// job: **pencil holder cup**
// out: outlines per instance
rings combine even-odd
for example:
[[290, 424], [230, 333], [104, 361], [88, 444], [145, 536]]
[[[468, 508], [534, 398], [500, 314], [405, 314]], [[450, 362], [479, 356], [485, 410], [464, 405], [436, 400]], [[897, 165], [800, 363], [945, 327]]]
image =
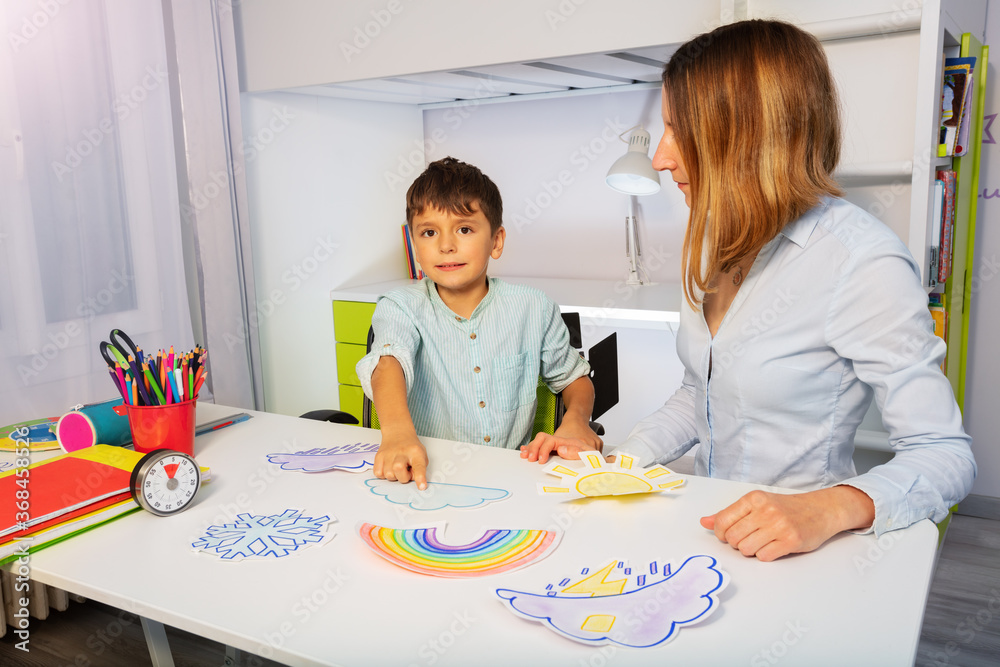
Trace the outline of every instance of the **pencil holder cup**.
[[119, 446], [128, 444], [131, 440], [131, 435], [128, 419], [115, 411], [115, 407], [123, 404], [122, 398], [111, 400], [79, 407], [65, 414], [58, 420], [55, 430], [60, 447], [66, 452], [72, 452], [98, 444], [105, 444]]
[[195, 424], [196, 398], [179, 403], [153, 406], [144, 406], [122, 405], [115, 409], [127, 414], [131, 430], [133, 446], [136, 452], [146, 453], [159, 449], [171, 449], [193, 456]]

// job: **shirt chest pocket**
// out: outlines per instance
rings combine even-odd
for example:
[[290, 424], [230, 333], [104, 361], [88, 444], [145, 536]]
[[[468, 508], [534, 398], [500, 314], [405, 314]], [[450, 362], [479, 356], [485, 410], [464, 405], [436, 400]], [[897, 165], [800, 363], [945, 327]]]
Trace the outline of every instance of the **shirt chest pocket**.
[[509, 411], [535, 401], [537, 381], [537, 371], [533, 371], [528, 366], [528, 353], [524, 352], [520, 354], [500, 357], [493, 360], [493, 374], [498, 405], [500, 410]]

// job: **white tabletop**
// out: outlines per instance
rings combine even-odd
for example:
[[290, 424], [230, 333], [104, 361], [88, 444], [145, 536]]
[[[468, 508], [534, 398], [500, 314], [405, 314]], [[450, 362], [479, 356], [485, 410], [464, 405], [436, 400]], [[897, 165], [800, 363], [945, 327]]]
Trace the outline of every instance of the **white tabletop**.
[[[399, 507], [370, 492], [364, 482], [372, 475], [335, 471], [309, 474], [282, 471], [264, 458], [269, 453], [379, 440], [378, 431], [254, 412], [254, 419], [196, 438], [195, 453], [200, 464], [212, 467], [213, 478], [187, 512], [164, 519], [142, 511], [31, 555], [32, 578], [206, 637], [292, 665], [508, 665], [771, 664], [794, 665], [913, 665], [934, 560], [937, 530], [928, 520], [881, 537], [842, 534], [815, 552], [764, 563], [741, 556], [698, 525], [698, 518], [725, 506], [756, 486], [691, 476], [676, 493], [563, 502], [537, 494], [536, 483], [551, 477], [513, 451], [427, 439], [432, 480], [508, 489], [512, 497], [477, 509], [398, 512]], [[539, 592], [548, 583], [617, 558], [641, 566], [651, 561], [676, 562], [696, 553], [712, 555], [731, 578], [718, 611], [702, 623], [684, 628], [671, 643], [647, 649], [584, 646], [512, 614], [494, 593], [497, 587]], [[460, 544], [490, 528], [557, 528], [565, 531], [560, 544], [546, 559], [519, 571], [473, 579], [444, 579], [417, 574], [394, 566], [373, 554], [355, 532], [360, 520], [398, 529], [448, 521], [447, 541]], [[337, 517], [332, 541], [276, 560], [228, 562], [192, 551], [191, 544], [209, 526], [229, 522], [237, 513], [278, 514], [289, 507]], [[198, 409], [199, 423], [242, 410], [202, 404]]]

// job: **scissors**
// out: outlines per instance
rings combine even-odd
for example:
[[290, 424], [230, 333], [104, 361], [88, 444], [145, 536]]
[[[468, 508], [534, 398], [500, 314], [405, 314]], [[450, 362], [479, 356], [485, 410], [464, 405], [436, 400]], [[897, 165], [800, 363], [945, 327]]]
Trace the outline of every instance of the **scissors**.
[[113, 329], [110, 333], [110, 343], [103, 340], [100, 344], [100, 350], [103, 357], [110, 368], [114, 370], [117, 364], [121, 364], [125, 369], [129, 368], [128, 357], [131, 356], [135, 362], [142, 363], [143, 359], [137, 347], [129, 336], [124, 332], [119, 329]]

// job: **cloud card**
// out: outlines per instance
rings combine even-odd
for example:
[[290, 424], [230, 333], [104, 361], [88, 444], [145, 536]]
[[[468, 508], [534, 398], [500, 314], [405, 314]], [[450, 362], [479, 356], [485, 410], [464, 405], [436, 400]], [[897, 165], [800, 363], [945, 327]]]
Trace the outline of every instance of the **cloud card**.
[[275, 453], [267, 455], [269, 462], [280, 465], [281, 469], [289, 471], [318, 472], [336, 469], [352, 472], [363, 472], [373, 467], [374, 459], [380, 444], [356, 443], [326, 448], [318, 448], [292, 453]]
[[374, 494], [385, 497], [389, 502], [400, 505], [407, 505], [414, 510], [429, 511], [450, 507], [462, 509], [469, 509], [482, 507], [491, 502], [503, 500], [510, 497], [510, 492], [504, 489], [441, 483], [428, 482], [426, 489], [420, 490], [413, 484], [401, 484], [395, 481], [380, 479], [370, 479], [365, 482]]
[[578, 578], [567, 577], [538, 593], [501, 589], [495, 590], [498, 596], [513, 613], [527, 620], [538, 622], [564, 637], [590, 645], [613, 644], [636, 648], [652, 647], [674, 640], [682, 627], [705, 621], [719, 606], [718, 594], [728, 585], [729, 576], [719, 568], [715, 558], [705, 555], [690, 556], [673, 571], [668, 564], [660, 568], [655, 561], [646, 568], [634, 571], [622, 562], [612, 562], [594, 572], [585, 567]]
[[685, 480], [669, 469], [659, 464], [643, 468], [638, 458], [625, 454], [619, 454], [614, 463], [607, 463], [603, 455], [595, 452], [581, 455], [583, 467], [577, 467], [564, 460], [553, 461], [544, 468], [545, 472], [560, 478], [558, 482], [538, 482], [538, 490], [540, 495], [558, 495], [568, 499], [589, 497], [632, 494], [657, 493], [675, 489], [683, 484]]

